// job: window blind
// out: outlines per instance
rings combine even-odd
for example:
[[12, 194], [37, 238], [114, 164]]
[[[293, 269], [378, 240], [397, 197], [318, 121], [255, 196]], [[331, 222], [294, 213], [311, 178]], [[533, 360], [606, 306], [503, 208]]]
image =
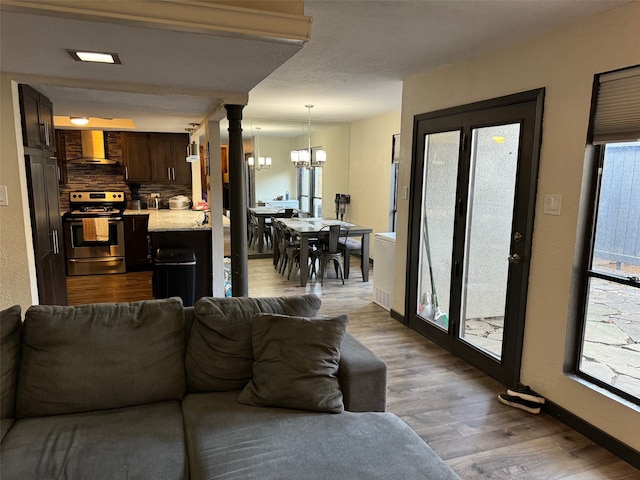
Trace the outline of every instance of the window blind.
[[640, 140], [640, 66], [605, 74], [599, 76], [596, 111], [593, 129], [593, 144], [600, 144], [613, 142], [634, 141]]

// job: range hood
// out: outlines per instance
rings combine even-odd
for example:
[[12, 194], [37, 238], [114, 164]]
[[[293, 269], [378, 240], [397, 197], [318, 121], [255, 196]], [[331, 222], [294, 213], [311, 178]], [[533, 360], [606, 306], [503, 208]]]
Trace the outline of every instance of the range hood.
[[115, 161], [106, 158], [105, 149], [104, 132], [95, 130], [81, 130], [82, 150], [82, 157], [70, 160], [70, 162], [68, 163], [77, 164], [112, 165], [117, 163]]

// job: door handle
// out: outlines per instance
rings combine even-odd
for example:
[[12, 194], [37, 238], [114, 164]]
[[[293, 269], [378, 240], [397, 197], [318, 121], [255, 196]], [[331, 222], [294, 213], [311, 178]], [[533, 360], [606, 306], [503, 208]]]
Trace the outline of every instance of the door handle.
[[512, 254], [508, 256], [508, 260], [510, 263], [517, 264], [521, 262], [521, 256], [518, 254]]

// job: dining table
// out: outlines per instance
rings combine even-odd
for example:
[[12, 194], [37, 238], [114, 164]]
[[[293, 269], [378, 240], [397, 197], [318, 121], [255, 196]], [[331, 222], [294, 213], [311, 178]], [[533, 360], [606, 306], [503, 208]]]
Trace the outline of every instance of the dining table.
[[249, 207], [249, 211], [257, 218], [258, 224], [258, 252], [263, 254], [264, 248], [264, 233], [267, 222], [270, 218], [282, 218], [291, 217], [295, 210], [293, 209], [287, 209], [264, 206], [259, 206], [257, 207]]
[[277, 220], [282, 223], [292, 234], [300, 238], [300, 286], [305, 287], [308, 281], [309, 267], [308, 261], [309, 255], [309, 244], [311, 239], [316, 239], [321, 229], [328, 226], [335, 225], [340, 225], [347, 228], [347, 236], [356, 237], [362, 237], [361, 244], [362, 272], [364, 282], [369, 281], [369, 257], [370, 235], [373, 231], [371, 227], [362, 226], [336, 219], [312, 218], [282, 218]]

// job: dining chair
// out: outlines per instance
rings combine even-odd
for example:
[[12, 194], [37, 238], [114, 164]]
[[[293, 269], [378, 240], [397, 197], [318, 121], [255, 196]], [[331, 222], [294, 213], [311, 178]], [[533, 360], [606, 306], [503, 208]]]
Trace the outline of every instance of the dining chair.
[[[355, 238], [346, 236], [339, 239], [339, 248], [343, 254], [344, 258], [344, 275], [347, 280], [350, 274], [350, 256], [352, 252], [354, 252], [361, 255], [362, 247], [362, 241], [361, 237]], [[362, 256], [360, 255], [360, 267], [364, 279], [364, 273]]]
[[316, 279], [319, 275], [321, 281], [321, 285], [324, 285], [324, 281], [327, 265], [331, 262], [333, 262], [337, 277], [341, 279], [344, 285], [344, 258], [342, 252], [339, 248], [339, 242], [340, 238], [345, 238], [348, 232], [345, 226], [337, 225], [328, 225], [319, 230], [318, 235], [318, 243], [316, 248], [311, 252], [313, 257], [313, 262], [318, 261], [319, 269], [316, 275]]

